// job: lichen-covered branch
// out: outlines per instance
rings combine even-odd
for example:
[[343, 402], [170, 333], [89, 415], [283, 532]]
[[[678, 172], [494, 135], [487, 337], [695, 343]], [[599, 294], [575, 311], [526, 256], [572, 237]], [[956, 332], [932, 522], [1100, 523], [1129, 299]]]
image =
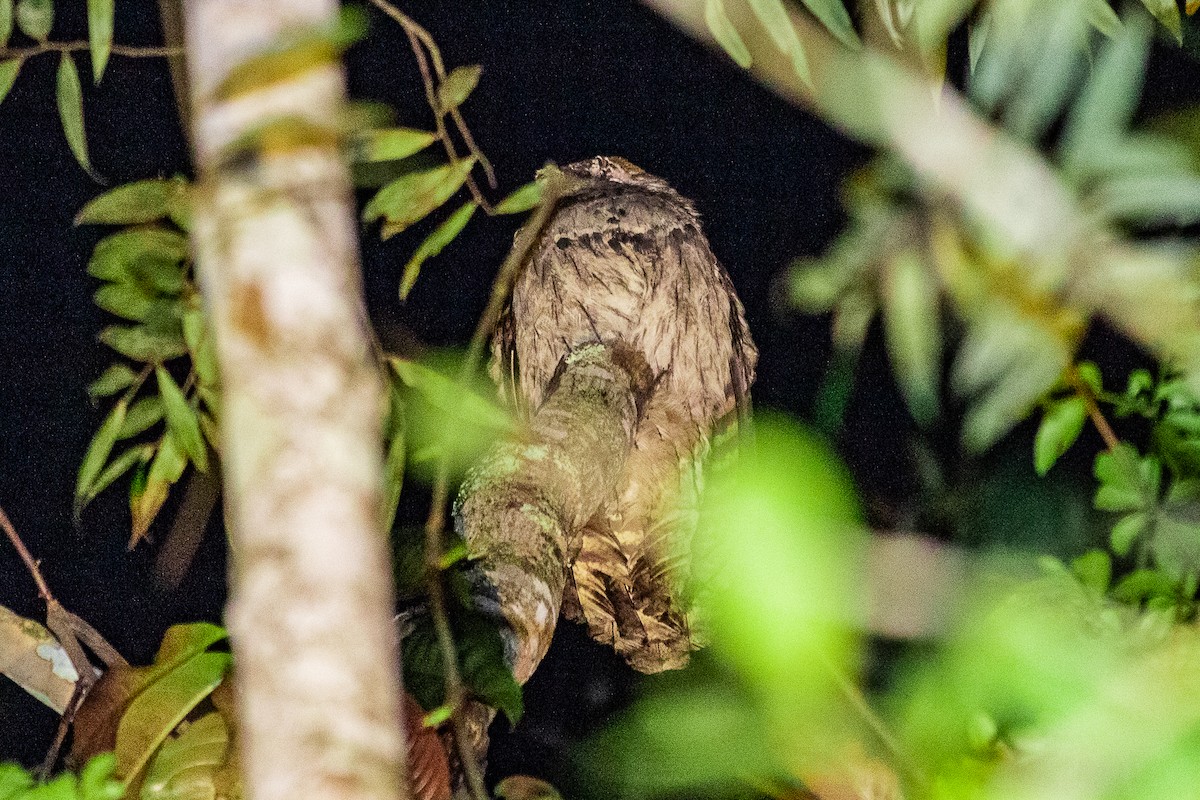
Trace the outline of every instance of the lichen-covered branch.
[[[345, 80], [337, 59], [310, 60], [292, 71], [254, 73], [246, 62], [278, 47], [281, 35], [331, 30], [339, 5], [331, 0], [192, 0], [184, 4], [198, 174], [193, 231], [202, 288], [215, 332], [222, 379], [222, 451], [232, 563], [228, 622], [238, 673], [239, 740], [248, 796], [263, 800], [314, 796], [352, 800], [392, 800], [410, 796], [403, 778], [400, 682], [389, 555], [383, 527], [381, 430], [384, 386], [372, 359], [362, 304], [352, 187], [334, 137], [275, 138], [273, 146], [254, 145], [256, 132], [283, 119], [298, 130], [325, 130], [344, 113]], [[240, 90], [227, 90], [233, 75]]]
[[601, 343], [578, 347], [565, 358], [546, 401], [531, 420], [529, 441], [499, 443], [475, 468], [461, 491], [455, 522], [473, 557], [478, 559], [489, 585], [482, 603], [506, 623], [514, 676], [522, 683], [528, 679], [547, 650], [559, 615], [568, 567], [580, 547], [582, 527], [610, 495], [621, 474], [637, 426], [639, 406], [649, 387], [649, 373], [632, 358]]

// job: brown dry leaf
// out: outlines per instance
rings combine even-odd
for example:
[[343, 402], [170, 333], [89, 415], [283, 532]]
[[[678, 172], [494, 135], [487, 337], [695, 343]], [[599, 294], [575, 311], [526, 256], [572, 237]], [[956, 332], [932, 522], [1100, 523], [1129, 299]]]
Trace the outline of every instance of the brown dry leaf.
[[417, 800], [450, 800], [451, 794], [449, 765], [447, 755], [440, 738], [434, 728], [423, 726], [425, 712], [412, 696], [406, 692], [404, 697], [406, 734], [408, 753], [407, 759], [413, 796]]

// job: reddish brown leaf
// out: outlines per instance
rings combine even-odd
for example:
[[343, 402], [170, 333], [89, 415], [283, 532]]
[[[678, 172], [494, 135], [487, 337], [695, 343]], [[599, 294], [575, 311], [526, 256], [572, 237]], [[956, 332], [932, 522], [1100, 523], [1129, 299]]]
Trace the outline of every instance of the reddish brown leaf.
[[408, 767], [414, 800], [450, 800], [451, 795], [449, 762], [443, 744], [435, 729], [423, 726], [424, 711], [412, 696], [405, 693], [404, 708], [408, 754]]

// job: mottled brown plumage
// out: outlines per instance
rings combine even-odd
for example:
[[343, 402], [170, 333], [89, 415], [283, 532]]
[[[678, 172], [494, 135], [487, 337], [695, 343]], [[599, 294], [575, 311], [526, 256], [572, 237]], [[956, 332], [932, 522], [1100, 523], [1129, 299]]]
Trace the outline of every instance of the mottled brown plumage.
[[643, 404], [633, 447], [616, 491], [584, 528], [579, 552], [573, 558], [563, 610], [570, 618], [585, 621], [593, 638], [612, 644], [636, 669], [652, 672], [684, 665], [694, 644], [689, 628], [687, 603], [678, 589], [689, 568], [686, 555], [696, 523], [697, 501], [715, 435], [731, 426], [747, 411], [757, 355], [732, 283], [709, 247], [693, 205], [664, 182], [620, 158], [598, 157], [563, 168], [564, 174], [581, 180], [581, 188], [559, 202], [515, 283], [511, 305], [493, 341], [493, 376], [505, 385], [519, 410], [528, 416], [539, 408], [564, 357], [576, 347], [594, 342], [617, 346], [643, 360], [655, 382]]

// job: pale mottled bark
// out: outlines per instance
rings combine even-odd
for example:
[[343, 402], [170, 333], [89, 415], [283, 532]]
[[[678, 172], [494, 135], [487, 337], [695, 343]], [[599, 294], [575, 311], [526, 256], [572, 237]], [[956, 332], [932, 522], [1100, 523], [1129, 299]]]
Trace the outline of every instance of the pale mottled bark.
[[362, 308], [352, 190], [346, 169], [333, 143], [260, 151], [253, 162], [225, 159], [229, 143], [270, 119], [301, 118], [323, 126], [338, 118], [345, 100], [343, 73], [337, 63], [323, 64], [225, 101], [214, 98], [214, 89], [243, 60], [271, 46], [282, 31], [332, 23], [338, 5], [332, 0], [190, 0], [184, 6], [198, 173], [194, 231], [201, 282], [216, 335], [222, 375], [222, 453], [232, 558], [231, 598], [227, 613], [238, 673], [241, 756], [249, 795], [257, 800], [317, 797], [372, 800], [405, 796], [398, 657], [392, 619], [393, 599], [386, 541], [382, 528], [380, 424], [383, 405], [382, 382], [371, 360]]
[[529, 441], [500, 443], [477, 465], [462, 489], [455, 522], [473, 557], [478, 558], [489, 585], [478, 601], [507, 624], [509, 655], [517, 681], [526, 682], [549, 647], [562, 602], [567, 567], [579, 550], [583, 527], [611, 493], [622, 472], [638, 422], [639, 405], [649, 386], [649, 373], [607, 346], [591, 344], [579, 347], [564, 359], [558, 379], [551, 386], [549, 395], [531, 421]]

